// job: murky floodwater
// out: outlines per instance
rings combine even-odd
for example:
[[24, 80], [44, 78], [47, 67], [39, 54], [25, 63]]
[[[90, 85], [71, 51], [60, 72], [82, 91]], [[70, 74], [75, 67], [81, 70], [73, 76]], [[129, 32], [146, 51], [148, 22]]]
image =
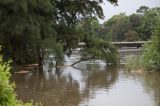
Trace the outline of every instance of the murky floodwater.
[[59, 71], [52, 70], [46, 71], [43, 73], [39, 73], [35, 72], [26, 74], [14, 74], [11, 79], [17, 84], [16, 90], [18, 98], [25, 102], [32, 100], [36, 102], [41, 102], [45, 106], [160, 106], [160, 73], [158, 72], [134, 73], [124, 72], [123, 66], [119, 68], [115, 67], [106, 67], [102, 64], [100, 65], [96, 64], [80, 64], [76, 67], [77, 69], [70, 67], [66, 67]]
[[[106, 67], [105, 64], [100, 61], [93, 62], [94, 61], [84, 62], [79, 64], [75, 67], [65, 67], [57, 72], [54, 68], [49, 68], [45, 65], [43, 74], [42, 72], [35, 71], [31, 73], [25, 74], [12, 74], [12, 81], [15, 81], [17, 87], [16, 88], [17, 97], [24, 102], [28, 102], [32, 100], [39, 103], [40, 102], [45, 106], [160, 106], [160, 72], [147, 72], [143, 73], [139, 72], [134, 72], [130, 73], [125, 71], [123, 67]], [[119, 51], [122, 63], [125, 62], [125, 56], [132, 54], [137, 55], [139, 52], [139, 50], [133, 49], [128, 50], [123, 52], [123, 50]], [[80, 57], [76, 55], [72, 55], [70, 59], [66, 57], [66, 62], [65, 64], [69, 65], [76, 61]]]

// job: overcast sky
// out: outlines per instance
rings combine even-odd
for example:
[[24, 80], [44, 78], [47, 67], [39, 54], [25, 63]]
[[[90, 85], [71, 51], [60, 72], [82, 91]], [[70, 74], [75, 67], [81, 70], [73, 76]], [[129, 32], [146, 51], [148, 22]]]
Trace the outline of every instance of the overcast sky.
[[119, 2], [118, 1], [118, 6], [115, 6], [109, 3], [110, 2], [105, 2], [103, 6], [103, 7], [105, 18], [104, 20], [100, 20], [100, 23], [102, 23], [110, 18], [114, 15], [118, 14], [122, 12], [124, 12], [128, 15], [129, 15], [136, 12], [136, 11], [140, 6], [144, 5], [150, 7], [150, 8], [155, 7], [160, 7], [160, 0], [118, 0]]

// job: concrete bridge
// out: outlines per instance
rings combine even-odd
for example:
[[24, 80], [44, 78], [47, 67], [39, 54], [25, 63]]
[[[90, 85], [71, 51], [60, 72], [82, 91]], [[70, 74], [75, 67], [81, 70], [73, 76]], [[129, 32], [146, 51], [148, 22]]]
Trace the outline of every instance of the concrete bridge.
[[[151, 41], [136, 41], [134, 42], [113, 42], [111, 43], [117, 47], [117, 50], [119, 54], [120, 58], [120, 62], [121, 64], [125, 64], [127, 56], [130, 55], [139, 55], [141, 52], [141, 48], [138, 47], [143, 47], [141, 46], [145, 43], [149, 43]], [[84, 45], [85, 47], [85, 43], [80, 43], [79, 46], [83, 48]], [[74, 51], [77, 55], [79, 52], [79, 50], [75, 51]]]
[[[138, 47], [136, 48], [143, 47], [141, 46], [145, 43], [149, 43], [151, 41], [136, 41], [132, 42], [112, 42], [112, 44], [119, 48], [124, 47]], [[81, 47], [85, 46], [85, 43], [81, 42], [82, 43], [79, 43], [80, 48]]]
[[151, 41], [136, 41], [132, 42], [113, 42], [111, 43], [117, 47], [121, 47], [119, 48], [124, 47], [138, 47], [136, 48], [143, 47], [141, 46], [145, 43], [149, 43]]

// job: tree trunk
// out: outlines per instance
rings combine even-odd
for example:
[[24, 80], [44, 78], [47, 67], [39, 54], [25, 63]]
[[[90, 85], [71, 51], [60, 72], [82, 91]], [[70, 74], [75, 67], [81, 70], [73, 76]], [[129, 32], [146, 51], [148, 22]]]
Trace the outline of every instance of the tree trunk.
[[40, 49], [38, 50], [37, 51], [37, 56], [38, 54], [37, 61], [39, 67], [39, 71], [43, 71], [43, 64], [44, 54]]
[[73, 66], [74, 66], [74, 65], [83, 61], [92, 60], [90, 59], [95, 59], [97, 58], [92, 57], [88, 58], [82, 59], [70, 65]]

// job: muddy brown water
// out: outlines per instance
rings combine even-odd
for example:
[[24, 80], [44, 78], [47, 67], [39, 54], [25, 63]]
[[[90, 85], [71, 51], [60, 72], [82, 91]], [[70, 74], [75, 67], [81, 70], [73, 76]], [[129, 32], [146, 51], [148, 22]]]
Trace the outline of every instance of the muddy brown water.
[[[70, 67], [65, 67], [58, 71], [57, 72], [54, 68], [48, 69], [46, 65], [43, 73], [36, 71], [24, 74], [13, 74], [11, 80], [15, 82], [16, 86], [16, 90], [17, 98], [25, 102], [30, 102], [31, 100], [35, 102], [41, 102], [43, 106], [160, 106], [160, 72], [148, 72], [140, 73], [128, 72], [124, 71], [124, 66], [118, 67], [112, 66], [108, 67], [104, 64], [98, 61], [94, 62], [90, 61], [91, 62], [84, 62], [77, 65], [76, 68]], [[69, 62], [70, 62], [74, 59], [72, 58]]]
[[40, 102], [45, 106], [160, 106], [160, 72], [133, 73], [125, 72], [123, 68], [111, 67], [102, 67], [96, 64], [88, 64], [85, 70], [76, 69], [71, 67], [66, 67], [62, 70], [57, 72], [53, 69], [52, 71], [46, 71], [43, 73], [33, 72], [35, 73], [21, 74], [16, 74], [12, 75], [12, 79], [16, 84], [16, 91], [18, 99], [19, 99], [25, 102], [28, 102], [32, 100], [35, 102]]

